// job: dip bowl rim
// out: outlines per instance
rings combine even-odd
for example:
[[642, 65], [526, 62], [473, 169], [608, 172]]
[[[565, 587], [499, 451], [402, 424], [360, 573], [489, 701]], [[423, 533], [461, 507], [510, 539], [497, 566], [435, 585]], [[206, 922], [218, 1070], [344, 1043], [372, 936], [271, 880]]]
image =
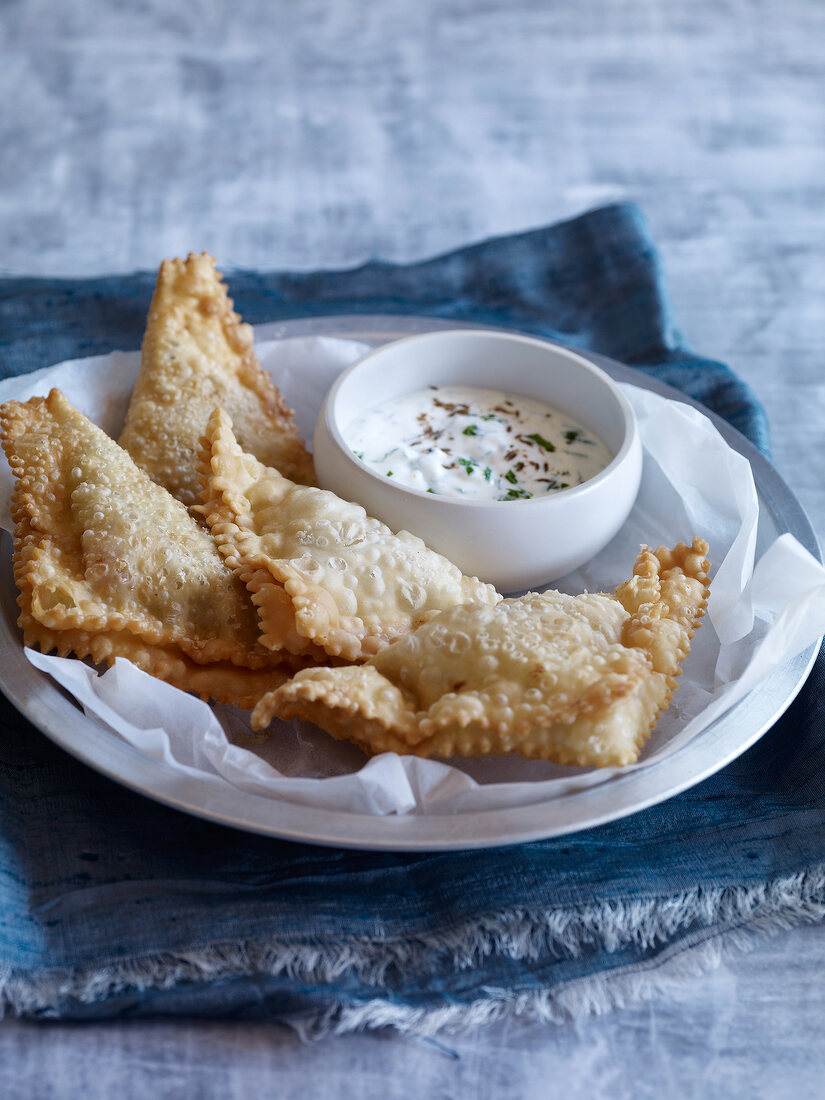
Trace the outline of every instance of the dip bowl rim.
[[[316, 422], [314, 451], [318, 451], [317, 441], [318, 433], [325, 430], [338, 451], [362, 475], [402, 496], [406, 495], [431, 507], [455, 506], [472, 509], [533, 508], [564, 507], [566, 502], [597, 492], [606, 480], [612, 479], [639, 446], [640, 440], [638, 424], [633, 408], [618, 384], [600, 367], [568, 347], [526, 335], [493, 330], [458, 328], [407, 336], [373, 348], [343, 370], [330, 388], [323, 402]], [[339, 423], [338, 410], [342, 392], [367, 367], [403, 345], [423, 345], [467, 337], [480, 337], [484, 340], [531, 346], [553, 355], [567, 359], [574, 367], [596, 378], [610, 394], [623, 418], [624, 432], [621, 445], [609, 463], [600, 471], [580, 484], [539, 497], [507, 500], [472, 499], [449, 495], [432, 493], [391, 481], [355, 455], [344, 437], [344, 427]], [[543, 397], [524, 392], [519, 395], [550, 405]], [[520, 393], [516, 388], [506, 392]]]

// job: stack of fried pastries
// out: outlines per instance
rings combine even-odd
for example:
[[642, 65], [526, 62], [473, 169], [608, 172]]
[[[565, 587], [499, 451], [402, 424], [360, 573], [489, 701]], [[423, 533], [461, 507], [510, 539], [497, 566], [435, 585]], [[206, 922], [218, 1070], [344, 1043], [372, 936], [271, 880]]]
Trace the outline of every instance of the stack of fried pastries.
[[391, 751], [428, 756], [508, 754], [583, 766], [632, 763], [671, 696], [708, 597], [707, 546], [700, 538], [669, 551], [642, 549], [630, 578], [611, 595], [546, 593], [505, 600], [490, 586], [468, 576], [409, 532], [394, 533], [358, 506], [312, 486], [312, 462], [282, 396], [253, 357], [251, 331], [234, 312], [210, 256], [164, 262], [149, 317], [141, 366], [120, 446], [73, 408], [60, 392], [2, 406], [2, 444], [17, 480], [13, 500], [19, 616], [25, 644], [110, 664], [119, 656], [182, 689], [253, 710], [253, 728], [266, 728], [274, 717], [306, 719], [372, 753]]
[[111, 664], [117, 656], [127, 657], [139, 667], [183, 689], [249, 707], [264, 689], [286, 678], [283, 659], [259, 644], [256, 616], [243, 586], [225, 567], [212, 540], [183, 505], [139, 469], [124, 450], [70, 405], [58, 390], [46, 397], [2, 406], [2, 444], [17, 481], [12, 502], [15, 536], [14, 571], [19, 590], [20, 622], [26, 644]]

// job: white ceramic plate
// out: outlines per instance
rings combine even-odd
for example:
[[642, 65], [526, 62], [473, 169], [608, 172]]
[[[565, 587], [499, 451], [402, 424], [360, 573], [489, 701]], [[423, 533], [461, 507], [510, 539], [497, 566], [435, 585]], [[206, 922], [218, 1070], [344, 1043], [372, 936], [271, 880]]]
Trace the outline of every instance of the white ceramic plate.
[[[4, 533], [0, 547], [0, 686], [9, 699], [52, 741], [94, 769], [149, 797], [183, 811], [241, 829], [296, 841], [369, 849], [437, 850], [488, 847], [571, 833], [631, 814], [687, 789], [725, 766], [752, 745], [781, 715], [800, 689], [816, 657], [816, 644], [774, 673], [737, 705], [679, 751], [646, 768], [621, 775], [592, 789], [511, 809], [451, 815], [387, 816], [324, 811], [234, 791], [230, 786], [218, 792], [198, 779], [181, 775], [160, 762], [148, 758], [85, 715], [62, 689], [26, 661], [17, 624], [16, 592], [11, 565], [11, 540]], [[760, 501], [759, 545], [763, 547], [785, 530], [821, 561], [821, 554], [811, 525], [795, 497], [766, 459], [741, 435], [719, 418], [709, 414], [728, 443], [750, 460]], [[409, 334], [460, 326], [423, 318], [367, 316], [325, 318], [258, 326], [258, 340], [324, 334], [377, 344]], [[601, 356], [581, 351], [616, 379], [651, 389], [675, 400], [690, 401], [675, 390]]]

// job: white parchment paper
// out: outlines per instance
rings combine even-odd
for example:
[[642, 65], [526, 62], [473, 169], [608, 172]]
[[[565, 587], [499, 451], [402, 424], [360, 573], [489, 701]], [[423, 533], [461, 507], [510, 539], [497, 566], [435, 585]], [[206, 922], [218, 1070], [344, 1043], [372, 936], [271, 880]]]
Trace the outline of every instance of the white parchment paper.
[[[790, 534], [776, 538], [753, 567], [759, 533], [759, 506], [749, 462], [727, 444], [709, 420], [693, 408], [631, 385], [624, 388], [637, 414], [645, 453], [642, 487], [632, 514], [614, 541], [584, 568], [556, 583], [564, 592], [609, 591], [628, 576], [640, 544], [671, 545], [699, 534], [710, 543], [713, 566], [709, 619], [697, 634], [673, 705], [661, 719], [635, 768], [643, 768], [684, 746], [774, 670], [818, 639], [825, 629], [825, 569]], [[26, 651], [30, 662], [64, 686], [91, 717], [144, 754], [209, 784], [316, 807], [370, 814], [471, 812], [528, 804], [610, 781], [617, 769], [573, 769], [511, 757], [437, 762], [385, 753], [368, 761], [355, 746], [337, 741], [309, 724], [275, 722], [268, 740], [252, 736], [245, 713], [227, 706], [210, 706], [143, 673], [122, 658], [102, 675], [85, 663]], [[139, 365], [139, 353], [117, 353], [65, 363], [0, 383], [0, 401], [29, 398], [58, 385], [73, 404], [114, 437], [118, 436]], [[338, 372], [369, 349], [355, 342], [318, 336], [258, 344], [257, 352], [293, 407], [302, 433], [310, 440], [322, 398]], [[10, 531], [11, 474], [4, 459], [0, 463], [0, 526]]]

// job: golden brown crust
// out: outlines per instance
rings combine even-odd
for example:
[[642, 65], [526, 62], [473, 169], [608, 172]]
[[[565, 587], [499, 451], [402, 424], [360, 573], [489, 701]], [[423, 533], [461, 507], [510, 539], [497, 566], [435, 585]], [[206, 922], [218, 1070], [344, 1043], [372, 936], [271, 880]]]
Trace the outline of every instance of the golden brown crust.
[[235, 312], [213, 258], [205, 253], [162, 262], [143, 340], [142, 364], [119, 441], [143, 470], [185, 504], [195, 504], [199, 495], [197, 464], [199, 441], [210, 413], [218, 404], [228, 408], [236, 424], [238, 435], [246, 449], [297, 482], [312, 484], [315, 478], [311, 458], [295, 426], [292, 412], [254, 354], [252, 329]]
[[492, 604], [500, 598], [491, 586], [462, 575], [459, 569], [407, 531], [394, 534], [382, 523], [367, 516], [364, 509], [323, 490], [295, 484], [243, 451], [232, 432], [230, 418], [219, 408], [210, 417], [201, 457], [204, 515], [226, 563], [247, 584], [260, 615], [263, 645], [323, 659], [325, 654], [351, 661], [363, 661], [446, 607], [470, 601]]
[[255, 670], [239, 667], [226, 660], [203, 665], [192, 662], [179, 647], [146, 644], [141, 638], [122, 631], [90, 633], [82, 630], [49, 630], [36, 621], [26, 609], [26, 597], [22, 592], [18, 598], [21, 613], [17, 623], [23, 631], [24, 645], [39, 648], [45, 655], [53, 652], [62, 657], [90, 658], [97, 664], [113, 665], [117, 657], [126, 658], [143, 671], [167, 682], [181, 690], [197, 694], [201, 699], [232, 704], [244, 709], [252, 708], [261, 695], [285, 682], [295, 670], [284, 664]]
[[313, 721], [336, 737], [353, 740], [369, 753], [392, 751], [428, 756], [512, 754], [587, 767], [634, 763], [659, 714], [670, 702], [681, 666], [708, 599], [707, 545], [697, 538], [689, 548], [682, 543], [672, 551], [642, 549], [634, 567], [634, 576], [612, 595], [567, 596], [554, 592], [502, 601], [498, 606], [468, 605], [447, 610], [357, 668], [309, 668], [262, 698], [253, 712], [253, 728], [264, 728], [275, 716]]
[[117, 655], [127, 656], [143, 669], [189, 690], [248, 705], [273, 671], [275, 681], [282, 679], [281, 662], [257, 642], [257, 618], [243, 587], [224, 566], [208, 533], [202, 530], [183, 505], [139, 470], [122, 448], [73, 408], [58, 390], [46, 397], [7, 403], [0, 410], [2, 444], [17, 480], [12, 502], [15, 531], [14, 574], [19, 589], [20, 623], [27, 643], [112, 663]]

